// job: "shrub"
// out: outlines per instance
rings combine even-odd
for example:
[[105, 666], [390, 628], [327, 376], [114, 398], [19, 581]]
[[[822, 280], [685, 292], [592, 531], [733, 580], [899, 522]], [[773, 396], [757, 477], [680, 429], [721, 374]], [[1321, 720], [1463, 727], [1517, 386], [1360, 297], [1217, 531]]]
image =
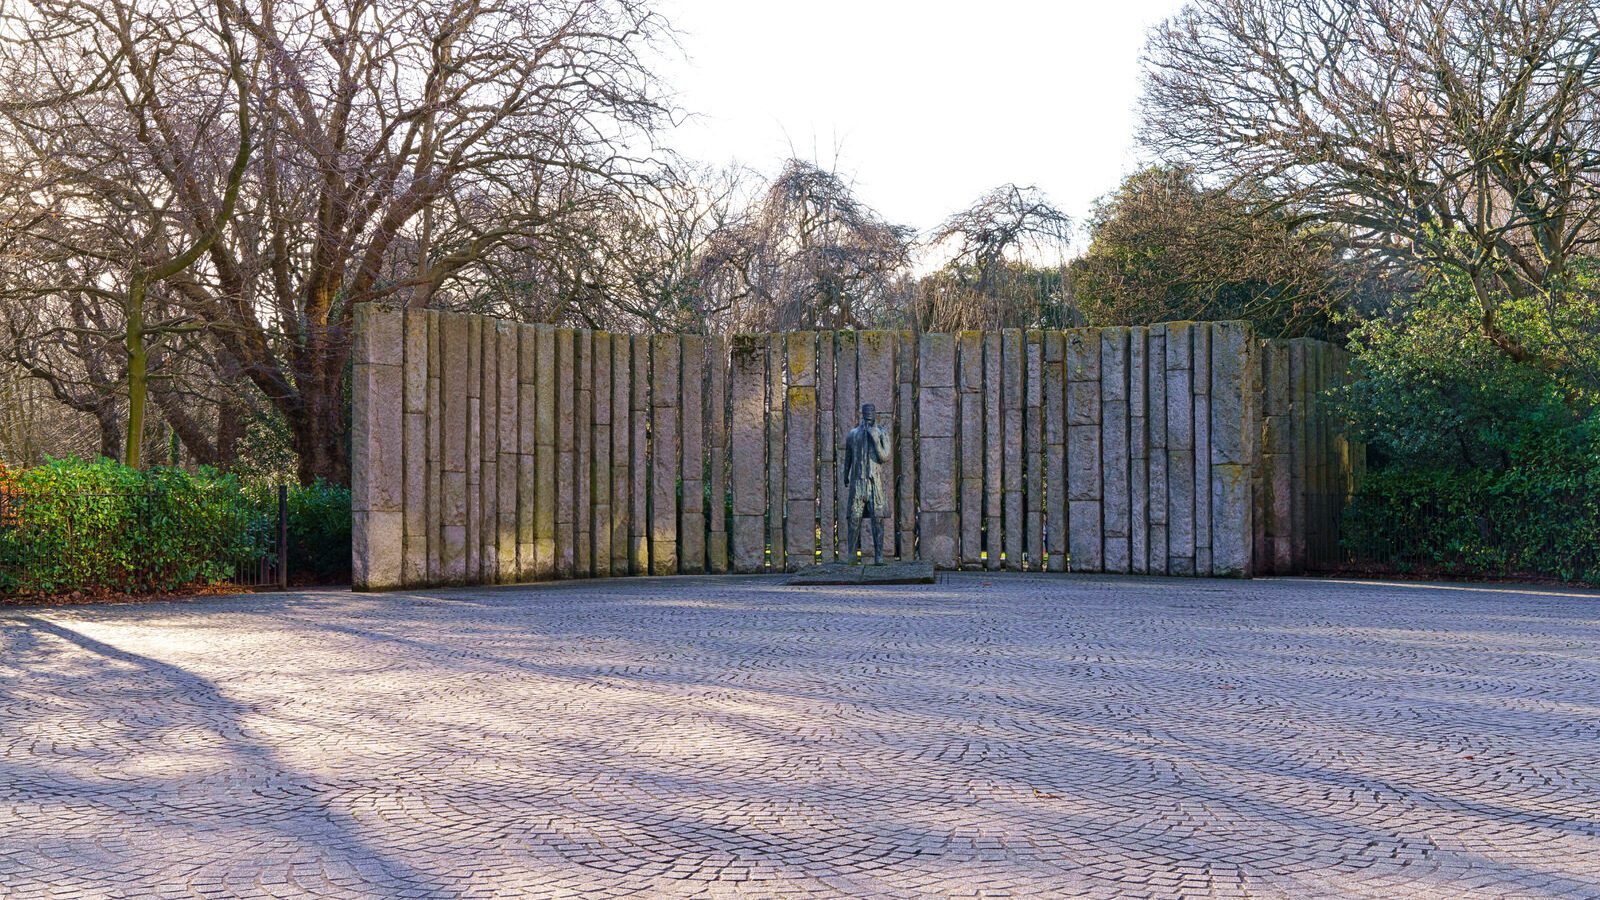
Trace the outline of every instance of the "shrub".
[[[1337, 399], [1345, 418], [1369, 447], [1370, 473], [1346, 514], [1345, 543], [1359, 558], [1457, 573], [1534, 574], [1600, 582], [1600, 381], [1594, 337], [1582, 323], [1557, 320], [1543, 303], [1505, 301], [1498, 323], [1511, 337], [1532, 351], [1533, 359], [1517, 362], [1483, 336], [1479, 326], [1480, 310], [1468, 286], [1439, 281], [1415, 297], [1403, 317], [1364, 324], [1352, 338], [1357, 377]], [[1582, 307], [1577, 298], [1563, 308]]]
[[[351, 565], [351, 496], [349, 488], [327, 483], [319, 479], [312, 485], [290, 485], [287, 494], [290, 574], [294, 581], [339, 582], [349, 580]], [[266, 482], [256, 482], [247, 489], [252, 501], [265, 517], [276, 523], [277, 485]]]
[[11, 474], [10, 522], [0, 527], [0, 591], [48, 594], [71, 591], [133, 591], [166, 590], [193, 583], [217, 582], [232, 575], [236, 564], [256, 559], [272, 550], [271, 536], [235, 478], [204, 469], [196, 473], [165, 467], [135, 470], [106, 459], [90, 462], [69, 457]]

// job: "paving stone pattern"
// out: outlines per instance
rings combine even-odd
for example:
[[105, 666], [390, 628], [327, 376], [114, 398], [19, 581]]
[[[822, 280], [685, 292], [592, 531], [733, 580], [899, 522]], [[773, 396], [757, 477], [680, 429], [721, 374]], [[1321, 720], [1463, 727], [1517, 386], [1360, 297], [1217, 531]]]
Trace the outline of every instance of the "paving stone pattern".
[[774, 577], [629, 579], [370, 596], [328, 592], [0, 614], [0, 897], [1383, 897], [1600, 897], [1600, 599], [1566, 592], [1368, 586], [1307, 581], [1208, 582], [1092, 576], [949, 574], [934, 586], [818, 589], [782, 586]]

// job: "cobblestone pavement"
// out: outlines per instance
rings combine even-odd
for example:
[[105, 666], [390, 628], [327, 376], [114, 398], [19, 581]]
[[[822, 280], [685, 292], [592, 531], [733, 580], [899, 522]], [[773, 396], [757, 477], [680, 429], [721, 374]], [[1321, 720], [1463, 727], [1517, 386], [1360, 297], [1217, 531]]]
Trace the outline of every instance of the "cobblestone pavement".
[[0, 897], [929, 897], [1600, 897], [1600, 597], [1568, 592], [1265, 580], [1256, 582], [960, 575], [932, 587], [803, 589], [760, 578], [639, 580], [366, 596], [329, 592], [0, 613]]

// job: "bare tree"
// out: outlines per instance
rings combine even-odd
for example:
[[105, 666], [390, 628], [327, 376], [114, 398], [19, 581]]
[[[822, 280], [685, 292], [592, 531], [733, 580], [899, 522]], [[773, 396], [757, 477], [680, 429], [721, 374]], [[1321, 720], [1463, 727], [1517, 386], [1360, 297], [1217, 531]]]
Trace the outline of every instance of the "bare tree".
[[917, 320], [920, 328], [941, 331], [1065, 324], [1058, 308], [1064, 299], [1061, 270], [1072, 235], [1073, 221], [1036, 188], [1005, 184], [987, 193], [968, 207], [950, 216], [925, 239], [930, 252], [945, 254], [942, 267], [922, 280], [917, 293]]
[[1600, 5], [1591, 0], [1208, 0], [1191, 4], [1152, 34], [1146, 50], [1143, 139], [1167, 160], [1192, 166], [1204, 176], [1261, 184], [1287, 204], [1350, 228], [1360, 245], [1379, 253], [1404, 254], [1424, 265], [1470, 278], [1481, 304], [1481, 328], [1503, 351], [1520, 360], [1530, 354], [1495, 322], [1501, 297], [1538, 297], [1557, 304], [1572, 259], [1594, 249], [1600, 233]]
[[890, 223], [855, 197], [848, 183], [837, 173], [800, 159], [790, 159], [762, 194], [740, 216], [714, 234], [701, 256], [698, 284], [728, 330], [785, 330], [809, 328], [858, 328], [891, 318], [896, 312], [901, 280], [909, 267], [912, 229]]
[[[640, 53], [665, 26], [641, 0], [277, 0], [228, 8], [225, 20], [238, 35], [246, 88], [241, 102], [226, 101], [196, 73], [228, 71], [226, 42], [201, 1], [31, 0], [31, 9], [9, 21], [3, 35], [8, 139], [65, 126], [60, 149], [84, 175], [79, 193], [96, 202], [113, 195], [123, 167], [138, 170], [133, 184], [182, 229], [165, 235], [165, 246], [181, 250], [202, 243], [220, 220], [224, 226], [192, 266], [163, 276], [182, 315], [207, 326], [217, 356], [260, 391], [283, 417], [293, 436], [302, 479], [348, 480], [348, 418], [344, 395], [353, 307], [368, 301], [420, 306], [462, 303], [510, 246], [536, 252], [557, 223], [587, 207], [586, 198], [647, 169], [636, 158], [664, 110]], [[54, 103], [40, 104], [22, 86], [31, 73], [58, 72]], [[244, 144], [251, 147], [235, 209], [225, 217], [230, 167]], [[253, 138], [245, 143], [225, 117], [248, 110]], [[169, 50], [152, 37], [172, 33], [186, 39]], [[134, 260], [121, 256], [123, 271], [137, 271]]]

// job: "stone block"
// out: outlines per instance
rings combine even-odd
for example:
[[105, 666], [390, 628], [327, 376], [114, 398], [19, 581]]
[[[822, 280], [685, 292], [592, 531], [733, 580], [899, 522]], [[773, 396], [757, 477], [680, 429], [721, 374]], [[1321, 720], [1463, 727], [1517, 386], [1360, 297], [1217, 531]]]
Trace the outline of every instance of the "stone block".
[[1244, 577], [1251, 574], [1249, 546], [1252, 536], [1250, 484], [1250, 467], [1244, 464], [1220, 463], [1211, 468], [1211, 491], [1213, 532], [1210, 573], [1219, 576]]
[[956, 393], [954, 387], [922, 387], [918, 393], [919, 415], [917, 426], [918, 433], [925, 437], [954, 437], [957, 431], [956, 406]]
[[352, 510], [353, 551], [352, 556], [352, 582], [356, 591], [376, 591], [397, 589], [402, 586], [402, 559], [404, 532], [402, 513], [397, 510]]
[[920, 509], [925, 512], [934, 511], [955, 513], [956, 508], [955, 449], [955, 437], [922, 437], [920, 450], [921, 488], [919, 499]]
[[1071, 500], [1068, 506], [1070, 551], [1069, 570], [1077, 572], [1098, 572], [1103, 570], [1104, 561], [1103, 552], [1101, 505], [1098, 500]]
[[1067, 477], [1066, 494], [1068, 501], [1099, 500], [1102, 495], [1101, 435], [1099, 425], [1068, 426], [1066, 449]]
[[1091, 328], [1079, 328], [1068, 330], [1065, 335], [1065, 355], [1066, 375], [1068, 382], [1099, 382], [1101, 377], [1101, 353], [1099, 329]]

